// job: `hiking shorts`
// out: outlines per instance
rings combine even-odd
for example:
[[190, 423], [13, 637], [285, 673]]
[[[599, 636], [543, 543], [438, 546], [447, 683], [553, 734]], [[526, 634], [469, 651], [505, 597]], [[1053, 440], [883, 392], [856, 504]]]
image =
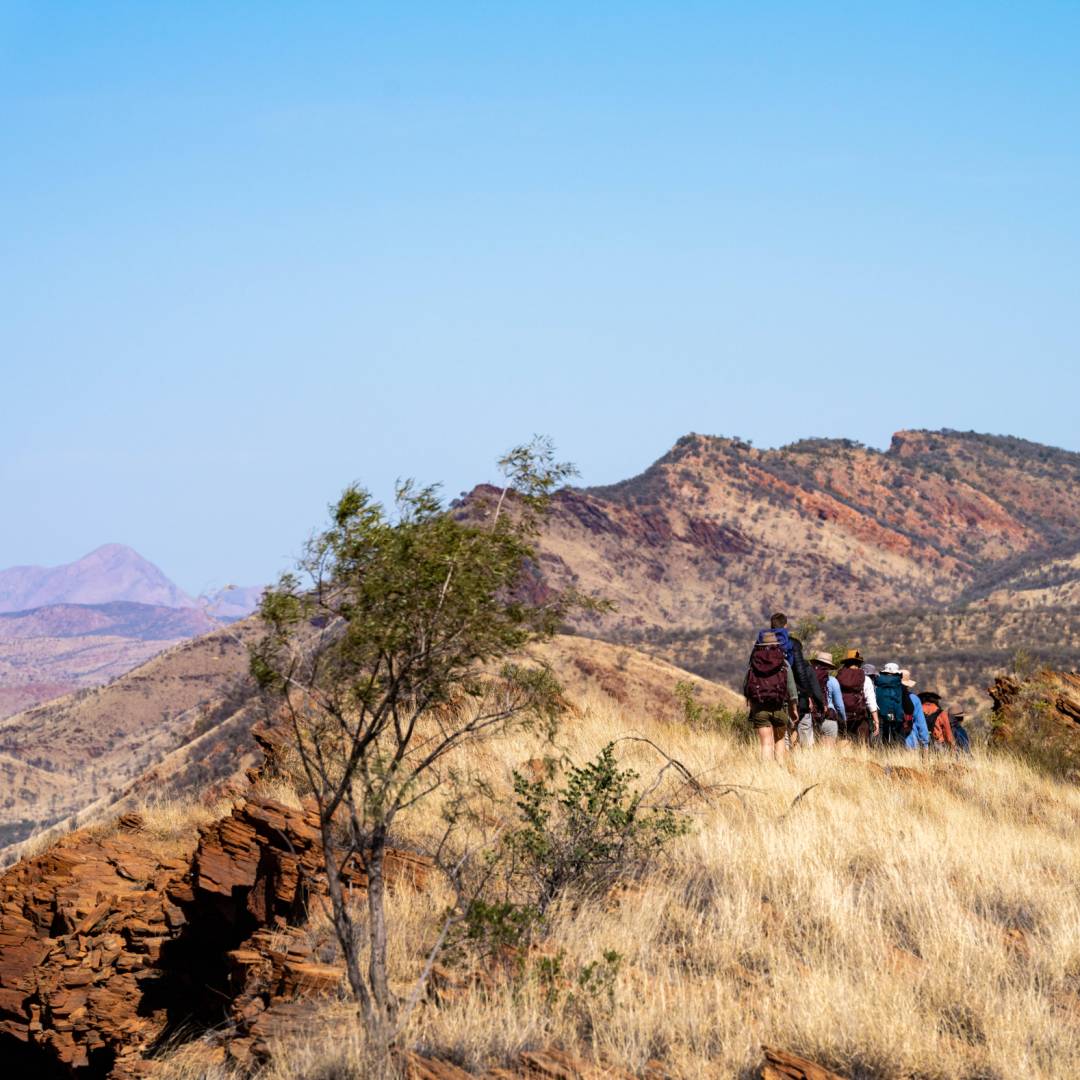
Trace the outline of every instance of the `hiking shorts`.
[[778, 708], [769, 708], [761, 706], [751, 706], [749, 717], [750, 724], [756, 729], [768, 727], [782, 727], [787, 728], [789, 719], [787, 710], [782, 707]]
[[[814, 718], [809, 712], [801, 717], [797, 726], [799, 744], [806, 747], [814, 746], [815, 738], [815, 727]], [[835, 738], [838, 734], [838, 721], [827, 717], [820, 721], [818, 726], [820, 735], [827, 738]]]

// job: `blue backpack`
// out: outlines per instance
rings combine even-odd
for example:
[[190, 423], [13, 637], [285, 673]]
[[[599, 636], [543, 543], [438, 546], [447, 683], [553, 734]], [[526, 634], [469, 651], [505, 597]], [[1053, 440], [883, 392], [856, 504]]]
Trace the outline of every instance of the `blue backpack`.
[[884, 673], [878, 675], [875, 685], [875, 691], [880, 715], [882, 719], [891, 718], [894, 723], [902, 724], [904, 720], [904, 712], [902, 679], [899, 674], [892, 674]]
[[788, 664], [794, 667], [794, 652], [789, 632], [786, 627], [770, 628], [759, 630], [757, 637], [757, 643], [760, 644], [765, 634], [774, 634], [783, 650]]

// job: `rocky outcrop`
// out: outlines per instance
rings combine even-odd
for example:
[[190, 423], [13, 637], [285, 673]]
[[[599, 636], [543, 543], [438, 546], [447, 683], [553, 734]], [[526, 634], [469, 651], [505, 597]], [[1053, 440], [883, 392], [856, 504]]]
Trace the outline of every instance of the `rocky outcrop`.
[[[108, 835], [73, 833], [44, 854], [18, 864], [0, 879], [0, 1035], [7, 1053], [42, 1074], [126, 1078], [146, 1075], [152, 1068], [146, 1053], [184, 1026], [232, 1024], [237, 1037], [233, 1057], [243, 1060], [256, 1050], [271, 1025], [258, 1017], [295, 997], [337, 989], [341, 969], [318, 962], [298, 925], [306, 919], [309, 900], [325, 891], [315, 812], [250, 798], [225, 817], [200, 831], [197, 844], [163, 855], [161, 841], [146, 834], [137, 814], [121, 818], [119, 830]], [[422, 885], [429, 864], [417, 856], [393, 851], [386, 860], [389, 882]], [[362, 890], [366, 883], [360, 869], [347, 873], [353, 890]]]
[[131, 820], [122, 832], [99, 840], [85, 834], [68, 837], [42, 856], [16, 865], [0, 882], [0, 1032], [11, 1040], [40, 1049], [43, 1066], [61, 1065], [74, 1074], [137, 1076], [136, 1059], [168, 1026], [168, 1003], [154, 1000], [163, 978], [163, 947], [180, 934], [187, 918], [173, 895], [189, 868], [185, 857], [160, 857], [135, 831]]
[[780, 1049], [763, 1047], [765, 1062], [761, 1071], [761, 1080], [846, 1080], [843, 1076], [815, 1063], [810, 1060]]
[[994, 703], [991, 725], [991, 741], [994, 745], [1023, 755], [1062, 776], [1080, 782], [1080, 674], [1043, 670], [1025, 679], [1009, 676], [998, 677], [988, 691]]

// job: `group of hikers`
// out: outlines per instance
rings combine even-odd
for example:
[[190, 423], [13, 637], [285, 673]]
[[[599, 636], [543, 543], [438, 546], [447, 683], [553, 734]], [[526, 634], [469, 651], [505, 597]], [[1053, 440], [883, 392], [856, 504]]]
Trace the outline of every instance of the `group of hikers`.
[[909, 671], [890, 661], [879, 670], [865, 661], [858, 649], [850, 649], [837, 664], [830, 653], [820, 652], [805, 658], [801, 642], [788, 631], [786, 614], [773, 614], [769, 628], [759, 631], [751, 655], [744, 686], [751, 724], [757, 731], [763, 760], [779, 759], [789, 748], [813, 746], [817, 738], [827, 745], [842, 738], [867, 744], [904, 748], [925, 753], [931, 749], [970, 754], [970, 741], [964, 726], [964, 712], [944, 708], [940, 694], [929, 690], [915, 693], [916, 683]]

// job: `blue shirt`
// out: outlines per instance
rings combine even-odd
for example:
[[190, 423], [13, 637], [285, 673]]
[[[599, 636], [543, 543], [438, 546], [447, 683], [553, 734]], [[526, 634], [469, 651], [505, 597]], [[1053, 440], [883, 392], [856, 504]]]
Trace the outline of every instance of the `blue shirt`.
[[913, 724], [912, 729], [905, 740], [905, 748], [914, 749], [918, 746], [927, 747], [930, 741], [928, 728], [920, 700], [914, 693], [910, 695], [913, 705]]
[[846, 714], [841, 687], [836, 677], [832, 675], [827, 677], [826, 688], [826, 704], [836, 710], [840, 720], [846, 724], [847, 719]]

